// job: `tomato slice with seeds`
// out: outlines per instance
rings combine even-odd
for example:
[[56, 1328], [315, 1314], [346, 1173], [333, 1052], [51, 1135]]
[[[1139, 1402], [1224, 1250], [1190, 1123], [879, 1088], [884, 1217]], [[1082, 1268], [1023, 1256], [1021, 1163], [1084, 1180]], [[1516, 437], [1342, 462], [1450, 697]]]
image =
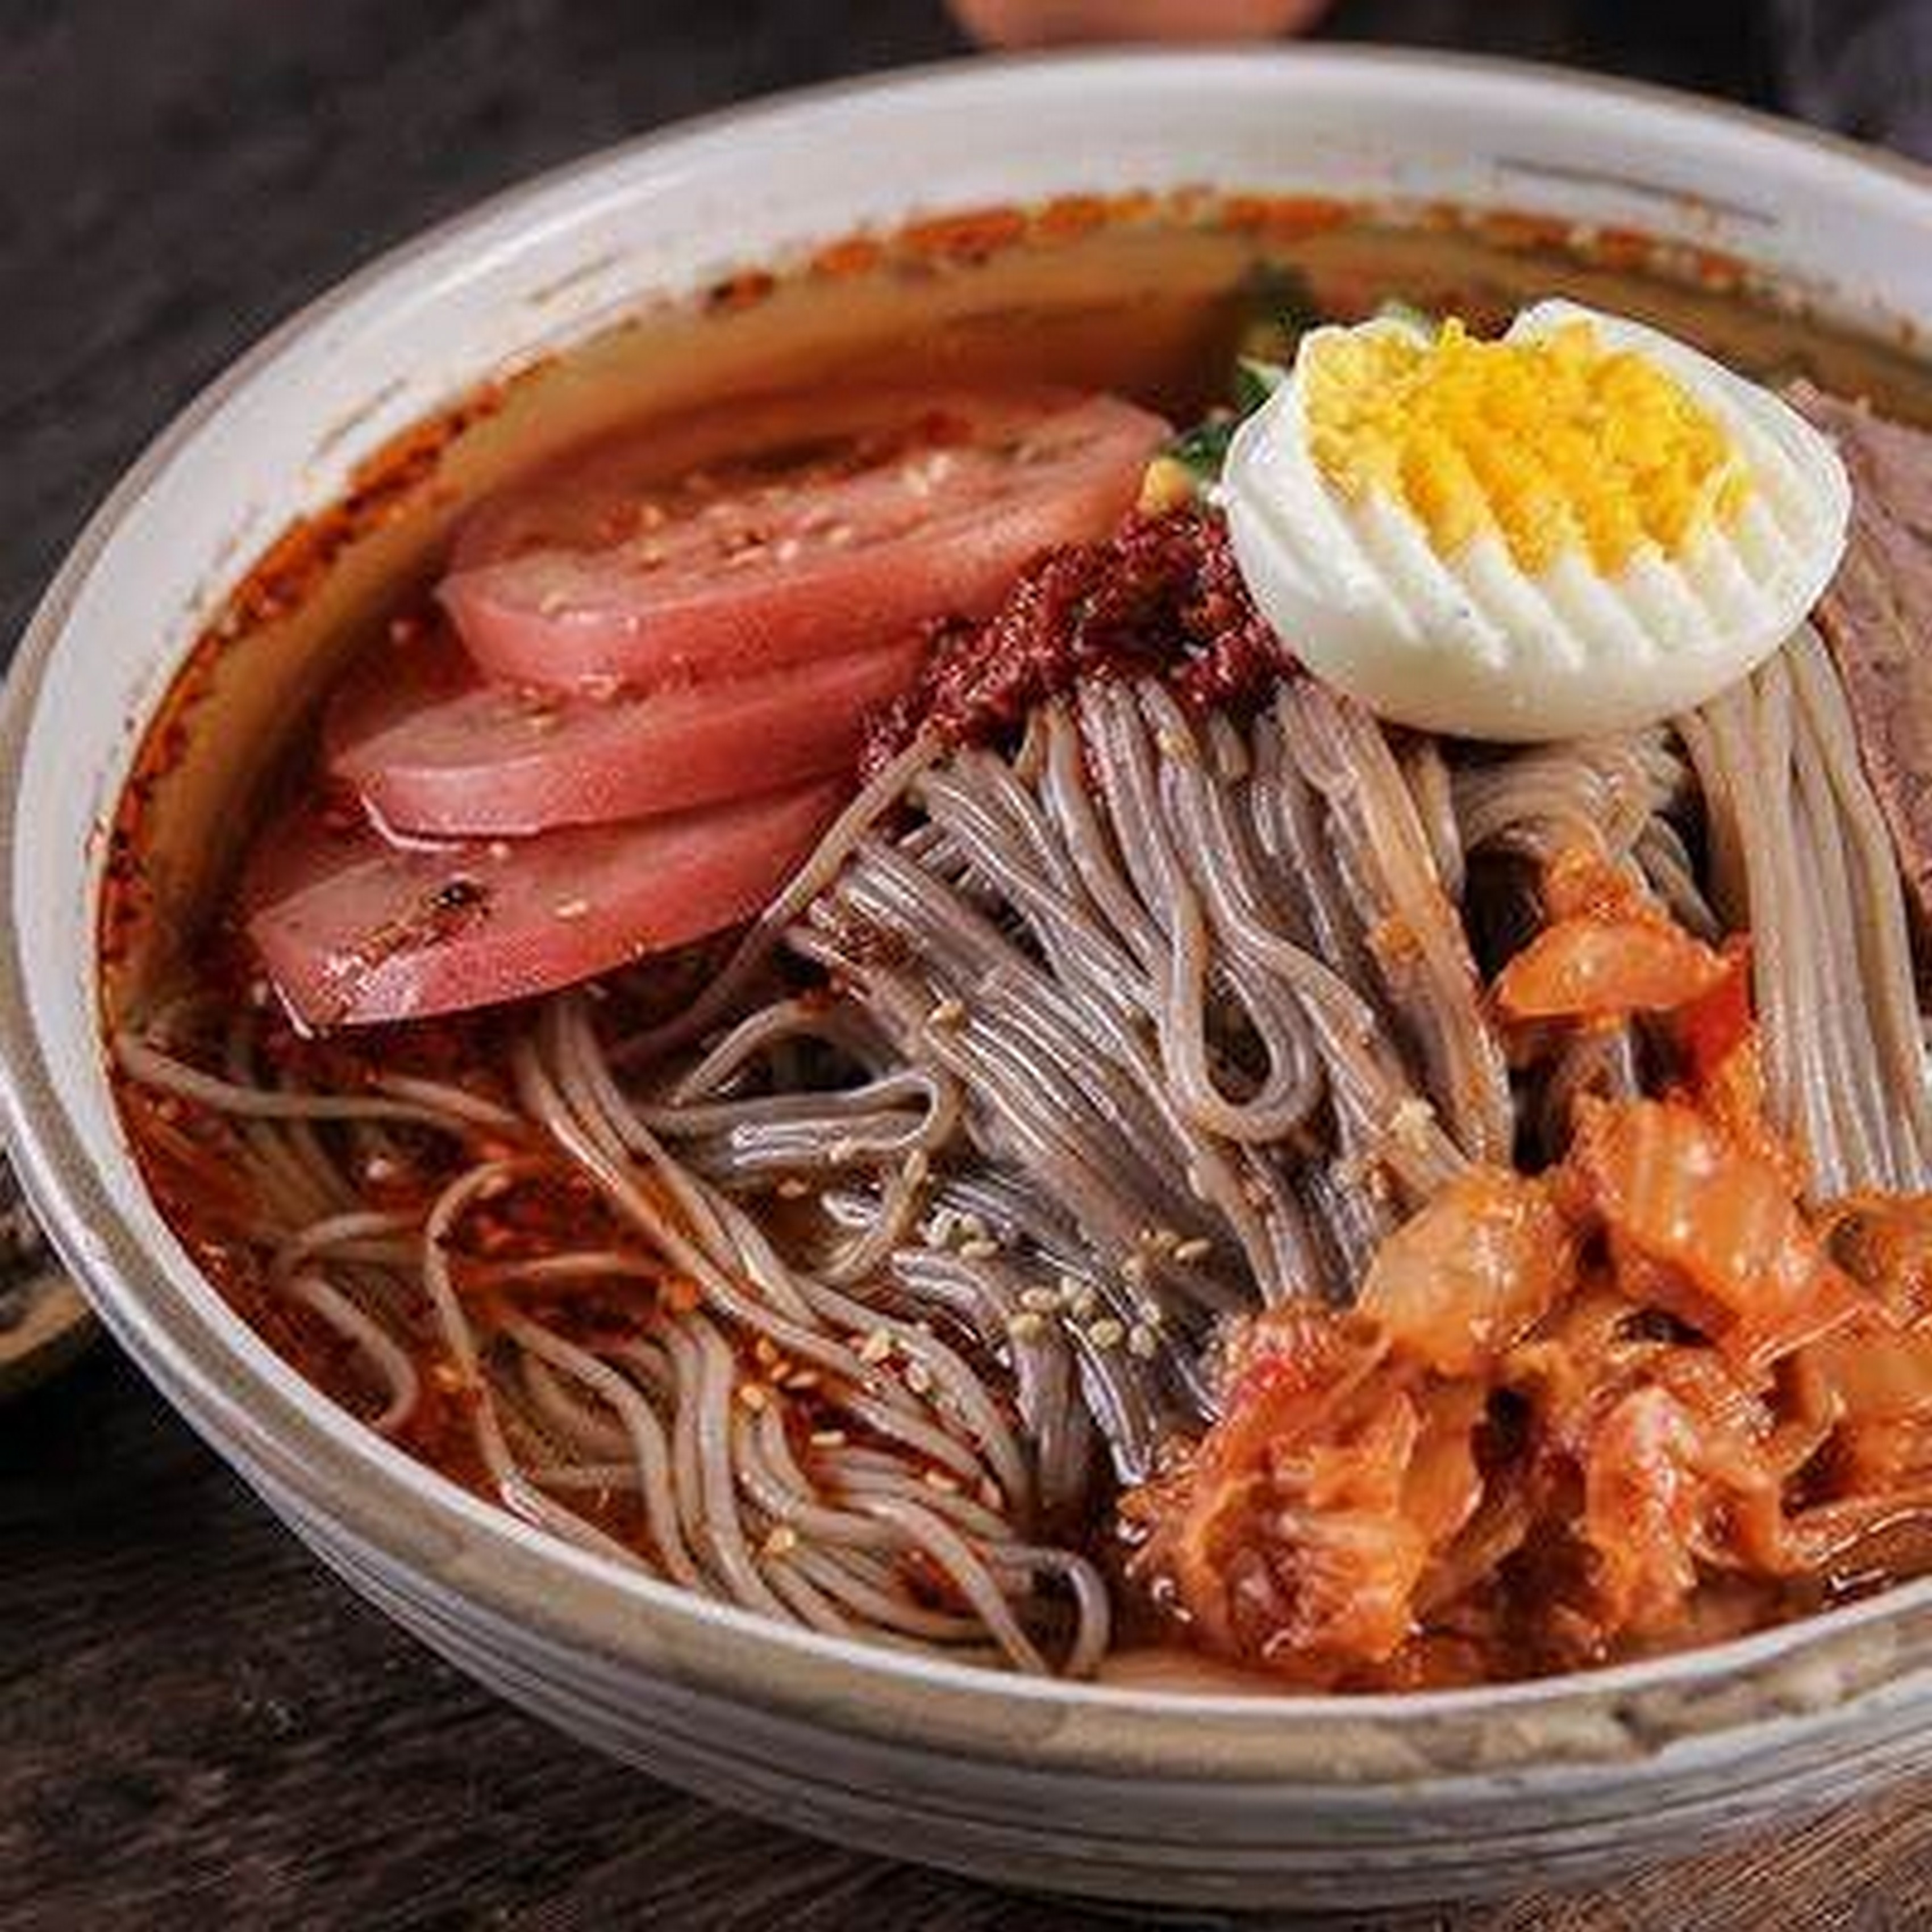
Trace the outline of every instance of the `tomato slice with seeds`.
[[307, 800], [266, 835], [252, 856], [242, 889], [248, 934], [285, 1004], [312, 1028], [404, 1019], [488, 1005], [551, 990], [699, 938], [752, 916], [777, 893], [835, 814], [849, 788], [821, 781], [718, 806], [610, 825], [560, 829], [524, 838], [404, 844], [362, 823], [345, 826]]
[[324, 729], [325, 754], [332, 773], [353, 788], [376, 818], [395, 831], [439, 836], [505, 836], [674, 812], [819, 777], [854, 773], [867, 720], [909, 688], [924, 654], [918, 639], [748, 675], [647, 692], [597, 696], [484, 680], [447, 631], [383, 646], [368, 655], [331, 701]]
[[464, 530], [440, 596], [471, 656], [489, 676], [524, 682], [646, 688], [748, 674], [892, 642], [932, 616], [987, 614], [1027, 561], [1047, 548], [1103, 536], [1135, 502], [1145, 460], [1169, 432], [1162, 419], [1114, 397], [1036, 386], [979, 390], [890, 390], [782, 398], [732, 412], [733, 454], [692, 466], [697, 429], [688, 424], [622, 431], [550, 464], [480, 508]]

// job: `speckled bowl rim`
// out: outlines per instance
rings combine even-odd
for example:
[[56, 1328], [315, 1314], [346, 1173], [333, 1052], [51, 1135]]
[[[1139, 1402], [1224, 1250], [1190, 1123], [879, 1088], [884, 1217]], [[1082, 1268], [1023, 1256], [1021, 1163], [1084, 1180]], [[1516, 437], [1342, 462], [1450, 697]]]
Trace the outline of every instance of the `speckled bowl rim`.
[[[325, 1402], [239, 1322], [204, 1322], [116, 1210], [102, 1172], [130, 1166], [124, 1148], [88, 1148], [70, 1119], [32, 1018], [17, 933], [0, 920], [0, 1111], [31, 1200], [106, 1325], [198, 1429], [244, 1475], [394, 1564], [555, 1645], [671, 1674], [752, 1703], [812, 1712], [850, 1730], [996, 1756], [1108, 1766], [1122, 1772], [1268, 1780], [1276, 1764], [1298, 1785], [1346, 1786], [1379, 1775], [1380, 1754], [1347, 1750], [1345, 1740], [1378, 1731], [1430, 1734], [1424, 1759], [1448, 1775], [1494, 1760], [1487, 1734], [1504, 1726], [1526, 1742], [1504, 1759], [1562, 1776], [1564, 1766], [1624, 1761], [1658, 1742], [1826, 1711], [1922, 1674], [1886, 1633], [1932, 1610], [1932, 1579], [1742, 1640], [1592, 1672], [1472, 1689], [1355, 1696], [1228, 1695], [1036, 1681], [778, 1625], [562, 1544], [418, 1464]], [[27, 626], [10, 670], [0, 724], [0, 850], [14, 872], [22, 757], [44, 680], [81, 587], [152, 480], [208, 417], [290, 344], [422, 256], [562, 185], [590, 179], [608, 165], [728, 128], [753, 135], [766, 118], [1001, 73], [1088, 68], [1095, 76], [1162, 61], [1205, 87], [1230, 64], [1350, 78], [1454, 73], [1484, 79], [1562, 113], [1624, 103], [1684, 123], [1720, 120], [1835, 166], [1926, 193], [1932, 234], [1932, 171], [1854, 142], [1671, 89], [1478, 57], [1324, 46], [1234, 53], [1118, 52], [944, 64], [797, 91], [696, 118], [593, 154], [506, 190], [375, 259], [294, 315], [230, 365], [153, 440], [88, 520]], [[1345, 1742], [1331, 1762], [1311, 1773], [1305, 1742], [1310, 1726]], [[1682, 1702], [1688, 1721], [1652, 1725], [1643, 1718]]]

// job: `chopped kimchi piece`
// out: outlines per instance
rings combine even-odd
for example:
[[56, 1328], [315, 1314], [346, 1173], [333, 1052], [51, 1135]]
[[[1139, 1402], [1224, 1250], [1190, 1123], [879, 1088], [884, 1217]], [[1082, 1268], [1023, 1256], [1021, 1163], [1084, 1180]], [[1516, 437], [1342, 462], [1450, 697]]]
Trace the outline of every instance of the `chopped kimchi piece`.
[[1779, 1480], [1762, 1444], [1731, 1417], [1699, 1405], [1678, 1390], [1654, 1382], [1634, 1388], [1614, 1402], [1593, 1432], [1585, 1457], [1585, 1538], [1595, 1560], [1592, 1574], [1595, 1612], [1606, 1633], [1644, 1638], [1670, 1632], [1709, 1569], [1786, 1567]]
[[1393, 1345], [1445, 1375], [1473, 1374], [1519, 1337], [1565, 1292], [1575, 1270], [1574, 1240], [1545, 1182], [1495, 1169], [1480, 1168], [1459, 1178], [1383, 1244], [1358, 1297], [1361, 1309], [1378, 1319]]
[[1508, 964], [1495, 986], [1498, 1007], [1506, 1020], [1518, 1022], [1556, 1018], [1615, 1021], [1637, 1012], [1666, 1012], [1679, 1006], [1722, 982], [1726, 970], [1723, 956], [1680, 928], [1636, 919], [1607, 919], [1586, 916], [1546, 928]]
[[1616, 1264], [1632, 1256], [1654, 1266], [1645, 1279], [1648, 1299], [1695, 1324], [1737, 1360], [1766, 1361], [1839, 1324], [1862, 1303], [1857, 1287], [1828, 1261], [1780, 1167], [1736, 1143], [1688, 1104], [1643, 1100], [1614, 1105], [1586, 1100], [1566, 1173], [1584, 1210], [1601, 1217]]
[[1520, 1022], [1561, 1018], [1592, 1022], [1619, 1021], [1636, 1012], [1666, 1012], [1680, 1008], [1724, 984], [1730, 974], [1726, 956], [1682, 928], [1642, 889], [1600, 860], [1566, 854], [1548, 868], [1544, 892], [1552, 921], [1508, 962], [1494, 986], [1496, 1006], [1506, 1022]]
[[1875, 1196], [1855, 1196], [1835, 1204], [1827, 1219], [1824, 1236], [1834, 1259], [1851, 1276], [1876, 1294], [1889, 1311], [1904, 1320], [1932, 1316], [1932, 1214], [1922, 1199]]
[[1390, 1370], [1378, 1342], [1338, 1318], [1293, 1309], [1255, 1318], [1258, 1358], [1242, 1376], [1226, 1419], [1175, 1470], [1126, 1500], [1127, 1517], [1154, 1530], [1144, 1557], [1202, 1644], [1219, 1654], [1264, 1662], [1314, 1682], [1354, 1661], [1390, 1658], [1411, 1635], [1412, 1600], [1432, 1556], [1472, 1513], [1482, 1490], [1469, 1443], [1474, 1416], [1468, 1402], [1414, 1389], [1406, 1370]]

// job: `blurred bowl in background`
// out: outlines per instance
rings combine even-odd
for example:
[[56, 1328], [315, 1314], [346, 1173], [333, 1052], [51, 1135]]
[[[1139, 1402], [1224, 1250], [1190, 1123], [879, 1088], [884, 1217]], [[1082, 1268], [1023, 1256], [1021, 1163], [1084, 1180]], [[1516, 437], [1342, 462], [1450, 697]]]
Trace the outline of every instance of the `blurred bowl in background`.
[[1331, 0], [948, 0], [952, 12], [968, 32], [988, 44], [1012, 48], [1066, 43], [1148, 40], [1187, 43], [1262, 39], [1304, 30], [1327, 11]]

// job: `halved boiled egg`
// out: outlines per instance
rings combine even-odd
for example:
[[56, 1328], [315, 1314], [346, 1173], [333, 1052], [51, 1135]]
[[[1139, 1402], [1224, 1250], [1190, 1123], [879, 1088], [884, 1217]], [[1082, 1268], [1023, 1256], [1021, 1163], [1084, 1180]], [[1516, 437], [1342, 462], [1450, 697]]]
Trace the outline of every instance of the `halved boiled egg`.
[[1259, 607], [1309, 668], [1393, 721], [1442, 733], [1510, 740], [1544, 740], [1634, 728], [1696, 705], [1753, 669], [1802, 622], [1834, 574], [1845, 544], [1851, 486], [1832, 443], [1775, 395], [1658, 330], [1566, 302], [1549, 300], [1522, 313], [1502, 338], [1478, 340], [1452, 320], [1435, 331], [1394, 317], [1310, 332], [1287, 378], [1233, 439], [1220, 490], [1240, 569]]

